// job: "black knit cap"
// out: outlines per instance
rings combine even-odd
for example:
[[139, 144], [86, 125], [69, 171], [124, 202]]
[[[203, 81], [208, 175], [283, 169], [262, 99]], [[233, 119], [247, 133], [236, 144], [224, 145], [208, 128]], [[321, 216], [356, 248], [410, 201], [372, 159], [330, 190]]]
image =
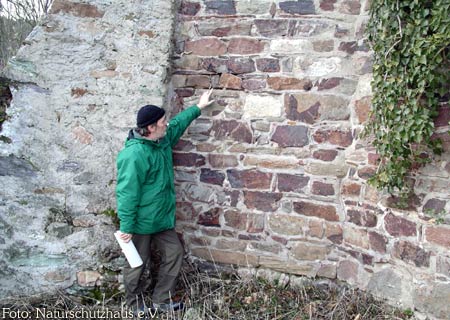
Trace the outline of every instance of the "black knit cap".
[[137, 127], [142, 128], [144, 128], [151, 124], [155, 123], [164, 116], [165, 112], [165, 110], [159, 107], [152, 105], [144, 105], [146, 106], [141, 107], [137, 114]]

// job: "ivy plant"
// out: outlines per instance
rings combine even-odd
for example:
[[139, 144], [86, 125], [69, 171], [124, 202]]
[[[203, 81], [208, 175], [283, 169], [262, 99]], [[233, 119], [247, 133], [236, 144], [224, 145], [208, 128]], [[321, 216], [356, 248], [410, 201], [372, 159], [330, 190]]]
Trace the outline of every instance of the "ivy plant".
[[372, 142], [380, 158], [378, 169], [375, 175], [370, 178], [369, 183], [392, 194], [398, 194], [404, 197], [412, 190], [406, 180], [413, 169], [429, 160], [432, 154], [442, 154], [442, 142], [438, 139], [433, 139], [434, 123], [440, 102], [448, 100], [450, 55], [450, 0], [371, 0], [370, 17], [367, 27], [368, 38], [374, 53], [374, 61], [372, 87], [373, 91], [371, 117], [363, 132], [363, 136], [374, 138]]

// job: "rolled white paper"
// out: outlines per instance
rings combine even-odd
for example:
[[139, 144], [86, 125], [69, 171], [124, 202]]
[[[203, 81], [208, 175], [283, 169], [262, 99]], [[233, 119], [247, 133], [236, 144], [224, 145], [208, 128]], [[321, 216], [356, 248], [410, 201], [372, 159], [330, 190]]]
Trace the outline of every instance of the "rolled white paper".
[[120, 246], [128, 262], [132, 268], [135, 268], [140, 266], [144, 263], [143, 262], [132, 241], [131, 240], [128, 242], [124, 242], [120, 237], [120, 232], [118, 231], [113, 234], [114, 235]]

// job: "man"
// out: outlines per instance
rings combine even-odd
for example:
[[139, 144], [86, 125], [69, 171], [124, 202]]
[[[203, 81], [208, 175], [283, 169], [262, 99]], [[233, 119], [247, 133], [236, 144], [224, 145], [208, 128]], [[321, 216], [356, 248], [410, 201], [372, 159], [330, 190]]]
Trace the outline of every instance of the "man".
[[154, 243], [161, 253], [161, 262], [157, 282], [152, 295], [153, 308], [158, 310], [165, 311], [177, 310], [183, 307], [181, 303], [175, 303], [170, 299], [174, 293], [177, 277], [181, 269], [183, 254], [183, 249], [175, 231], [175, 201], [174, 178], [172, 156], [172, 148], [177, 142], [191, 122], [201, 115], [201, 110], [214, 102], [210, 100], [211, 89], [201, 96], [197, 105], [192, 106], [181, 112], [168, 123], [163, 109], [152, 105], [146, 105], [139, 110], [137, 116], [137, 128], [130, 130], [125, 146], [119, 154], [117, 160], [117, 184], [116, 191], [118, 215], [120, 220], [121, 239], [127, 242], [132, 240], [144, 263], [141, 267], [133, 268], [128, 267], [124, 269], [124, 277], [127, 305], [135, 311], [144, 310], [142, 274], [150, 257], [151, 244]]

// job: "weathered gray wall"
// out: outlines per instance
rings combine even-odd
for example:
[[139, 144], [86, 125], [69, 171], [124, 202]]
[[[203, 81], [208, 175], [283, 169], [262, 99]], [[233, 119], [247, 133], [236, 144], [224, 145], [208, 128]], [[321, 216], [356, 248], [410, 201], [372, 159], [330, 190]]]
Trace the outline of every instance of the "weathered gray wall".
[[[13, 100], [8, 112], [10, 119], [4, 123], [2, 134], [10, 138], [12, 143], [2, 143], [0, 162], [0, 243], [2, 254], [0, 259], [1, 279], [0, 297], [5, 297], [11, 294], [27, 294], [70, 285], [74, 282], [77, 272], [89, 269], [96, 269], [102, 264], [114, 269], [121, 263], [112, 259], [120, 254], [111, 234], [115, 227], [107, 216], [101, 214], [104, 210], [115, 207], [114, 191], [115, 183], [115, 158], [125, 140], [128, 129], [134, 124], [136, 109], [146, 103], [162, 104], [166, 93], [165, 79], [168, 71], [174, 11], [172, 1], [113, 1], [97, 0], [76, 2], [56, 0], [49, 15], [30, 35], [21, 49], [5, 70], [5, 75], [21, 83], [13, 89]], [[88, 281], [95, 281], [96, 274], [81, 274], [77, 275], [82, 284], [87, 280], [82, 277], [88, 275]]]
[[[317, 276], [342, 280], [407, 307], [414, 307], [435, 317], [447, 318], [450, 313], [450, 235], [449, 220], [437, 227], [427, 216], [426, 211], [449, 212], [450, 141], [446, 133], [450, 116], [448, 104], [442, 104], [435, 134], [444, 138], [446, 152], [414, 176], [416, 198], [407, 211], [390, 208], [385, 196], [367, 185], [366, 180], [376, 169], [376, 153], [358, 137], [370, 107], [371, 54], [364, 40], [364, 25], [368, 18], [369, 0], [236, 1], [180, 1], [177, 14], [171, 1], [96, 1], [72, 2], [59, 0], [42, 26], [36, 28], [7, 70], [9, 76], [23, 82], [14, 91], [14, 101], [8, 112], [11, 116], [2, 133], [12, 139], [12, 143], [2, 145], [0, 162], [2, 245], [2, 278], [10, 282], [0, 289], [3, 295], [71, 285], [78, 271], [98, 268], [100, 263], [114, 269], [121, 263], [110, 232], [115, 229], [108, 218], [97, 214], [114, 205], [114, 160], [138, 107], [146, 102], [160, 104], [169, 98], [172, 113], [193, 102], [209, 87], [215, 88], [216, 103], [195, 122], [174, 153], [178, 193], [178, 227], [191, 254], [210, 260], [313, 277]], [[94, 283], [100, 274], [95, 271], [79, 273], [78, 284]], [[176, 21], [174, 54], [171, 58], [170, 38]], [[11, 274], [26, 280], [21, 288]], [[165, 75], [171, 59], [173, 73]]]

